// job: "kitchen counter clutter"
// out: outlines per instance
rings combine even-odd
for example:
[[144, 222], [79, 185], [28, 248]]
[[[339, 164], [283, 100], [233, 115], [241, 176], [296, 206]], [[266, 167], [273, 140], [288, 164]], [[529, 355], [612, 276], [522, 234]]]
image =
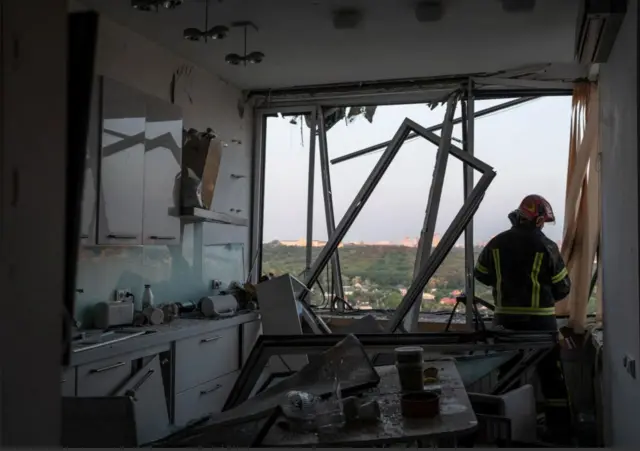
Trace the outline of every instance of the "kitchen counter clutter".
[[[194, 319], [178, 318], [168, 324], [117, 329], [104, 335], [97, 331], [87, 331], [84, 338], [76, 341], [72, 347], [71, 365], [64, 370], [61, 380], [61, 389], [63, 397], [63, 446], [96, 446], [109, 441], [114, 432], [110, 427], [121, 429], [123, 421], [136, 429], [121, 446], [137, 446], [157, 440], [193, 421], [221, 410], [242, 366], [261, 330], [260, 315], [255, 311], [217, 319]], [[123, 412], [128, 412], [129, 420], [123, 419]]]
[[[81, 340], [72, 345], [71, 366], [78, 365], [107, 358], [116, 355], [165, 344], [191, 337], [199, 334], [231, 327], [236, 327], [242, 324], [259, 320], [259, 314], [255, 312], [246, 312], [232, 317], [215, 319], [201, 318], [196, 319], [180, 318], [166, 324], [122, 328], [127, 331], [141, 331], [142, 335], [125, 340], [103, 345], [95, 348], [86, 349]], [[98, 331], [87, 330], [86, 335], [90, 336]]]

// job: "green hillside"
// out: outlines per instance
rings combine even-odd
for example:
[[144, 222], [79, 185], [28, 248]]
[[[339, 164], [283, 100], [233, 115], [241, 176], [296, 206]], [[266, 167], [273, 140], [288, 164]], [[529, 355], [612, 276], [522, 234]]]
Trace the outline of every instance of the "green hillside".
[[[357, 245], [339, 248], [339, 254], [345, 291], [352, 291], [345, 295], [351, 301], [371, 302], [374, 307], [385, 308], [393, 308], [402, 300], [401, 289], [409, 287], [412, 278], [414, 262], [417, 248], [400, 246]], [[455, 290], [464, 291], [464, 249], [454, 248], [429, 283], [428, 288], [435, 298], [432, 302], [425, 302], [425, 304], [438, 304], [441, 298], [451, 296], [451, 292]], [[278, 275], [289, 273], [297, 275], [304, 271], [306, 248], [298, 246], [285, 246], [274, 242], [265, 244], [263, 248], [263, 272]], [[475, 293], [491, 301], [490, 290], [483, 286], [478, 286]], [[322, 289], [328, 291], [326, 273], [321, 280]], [[317, 257], [322, 248], [313, 248], [313, 260]], [[481, 250], [477, 248], [476, 255]]]
[[[374, 308], [395, 308], [401, 301], [403, 288], [408, 288], [411, 282], [415, 257], [417, 249], [403, 246], [353, 245], [340, 248], [339, 253], [345, 296], [352, 303], [367, 303]], [[452, 308], [439, 302], [444, 298], [450, 298], [456, 290], [464, 292], [464, 249], [454, 247], [427, 286], [427, 292], [434, 298], [423, 300], [422, 310], [431, 311], [446, 310]], [[263, 245], [263, 272], [278, 275], [289, 273], [300, 276], [305, 267], [306, 248], [299, 246], [283, 246], [276, 241]], [[317, 305], [323, 304], [324, 298], [321, 291], [330, 292], [328, 270], [324, 274], [320, 279], [320, 287], [314, 286], [313, 302]], [[490, 289], [476, 281], [476, 295], [487, 301], [493, 301]], [[591, 296], [588, 309], [589, 313], [595, 313], [595, 296]], [[321, 248], [317, 247], [312, 251], [313, 261], [319, 255]], [[482, 248], [478, 247], [474, 249], [476, 259]]]

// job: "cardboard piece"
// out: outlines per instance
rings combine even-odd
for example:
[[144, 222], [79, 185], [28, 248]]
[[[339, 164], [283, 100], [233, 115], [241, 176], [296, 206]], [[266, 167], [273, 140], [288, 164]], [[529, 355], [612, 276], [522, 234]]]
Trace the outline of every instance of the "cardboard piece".
[[[181, 207], [191, 207], [211, 209], [216, 184], [219, 172], [223, 146], [222, 141], [212, 138], [212, 134], [204, 133], [186, 133], [183, 145], [181, 181]], [[194, 194], [195, 185], [199, 186], [199, 196]]]

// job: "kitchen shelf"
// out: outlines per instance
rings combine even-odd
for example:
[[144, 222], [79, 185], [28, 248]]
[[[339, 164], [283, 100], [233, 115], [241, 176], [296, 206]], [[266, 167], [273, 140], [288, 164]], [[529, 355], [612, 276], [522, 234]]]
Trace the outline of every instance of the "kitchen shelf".
[[170, 214], [177, 216], [184, 220], [191, 222], [208, 222], [226, 224], [240, 226], [248, 226], [250, 221], [246, 218], [243, 218], [236, 216], [223, 213], [215, 212], [199, 208], [182, 208], [177, 215], [175, 214], [177, 210], [172, 208]]

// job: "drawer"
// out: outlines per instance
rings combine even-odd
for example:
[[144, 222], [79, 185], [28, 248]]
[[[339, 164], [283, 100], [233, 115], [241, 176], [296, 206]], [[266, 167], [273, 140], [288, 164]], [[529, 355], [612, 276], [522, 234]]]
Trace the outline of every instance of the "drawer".
[[61, 378], [61, 395], [64, 397], [71, 397], [76, 396], [76, 369], [74, 366], [73, 368], [69, 368], [63, 371]]
[[77, 372], [77, 396], [86, 397], [96, 397], [109, 396], [131, 376], [132, 366], [130, 356], [126, 355], [121, 358], [116, 358], [99, 361], [78, 367]]
[[244, 323], [242, 326], [243, 333], [242, 352], [242, 364], [244, 365], [253, 348], [254, 345], [258, 338], [262, 333], [262, 325], [260, 320]]
[[188, 422], [199, 419], [209, 414], [218, 413], [221, 411], [228, 396], [233, 387], [239, 372], [238, 370], [234, 372], [192, 388], [181, 393], [176, 396], [175, 405], [175, 425], [179, 427], [185, 426]]
[[178, 393], [239, 369], [239, 331], [238, 326], [228, 328], [179, 341], [175, 344], [175, 391]]

